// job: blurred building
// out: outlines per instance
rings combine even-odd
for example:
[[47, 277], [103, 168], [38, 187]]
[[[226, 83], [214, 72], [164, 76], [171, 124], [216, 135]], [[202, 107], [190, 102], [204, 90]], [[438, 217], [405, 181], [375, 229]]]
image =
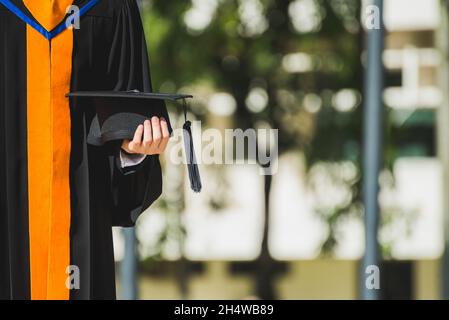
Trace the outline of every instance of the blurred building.
[[441, 51], [439, 37], [442, 9], [438, 0], [424, 1], [417, 0], [411, 1], [386, 1], [385, 22], [388, 30], [384, 60], [387, 72], [387, 86], [384, 97], [393, 125], [392, 133], [390, 137], [399, 148], [395, 163], [394, 170], [397, 186], [396, 195], [402, 208], [410, 212], [415, 210], [411, 234], [397, 243], [394, 249], [394, 256], [400, 258], [437, 258], [442, 254], [444, 241], [442, 224], [443, 218], [442, 182], [441, 178], [442, 170], [441, 162], [438, 156], [438, 128], [437, 115], [443, 103], [443, 86], [440, 82], [440, 70], [444, 62], [444, 56]]

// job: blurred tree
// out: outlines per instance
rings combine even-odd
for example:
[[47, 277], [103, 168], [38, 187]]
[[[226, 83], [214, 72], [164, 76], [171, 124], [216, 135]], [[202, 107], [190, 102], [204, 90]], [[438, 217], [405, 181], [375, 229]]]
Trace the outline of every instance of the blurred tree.
[[[359, 20], [360, 0], [230, 0], [144, 1], [144, 22], [148, 38], [153, 69], [153, 76], [161, 91], [174, 91], [184, 88], [210, 87], [210, 91], [227, 92], [233, 96], [237, 106], [234, 116], [235, 126], [243, 129], [264, 126], [279, 129], [279, 154], [294, 149], [305, 151], [309, 168], [318, 162], [349, 160], [359, 169], [361, 116], [360, 105], [362, 36]], [[268, 250], [269, 211], [272, 176], [265, 176], [265, 224], [258, 263], [259, 267], [255, 275], [256, 293], [260, 298], [275, 298], [272, 279], [273, 261]], [[341, 206], [317, 210], [329, 224], [329, 234], [323, 245], [324, 251], [330, 252], [337, 241], [335, 227], [343, 215], [359, 211], [359, 175], [350, 182], [351, 201]], [[205, 104], [194, 106], [198, 116], [204, 120], [207, 113]], [[260, 96], [265, 103], [252, 104], [251, 95]]]

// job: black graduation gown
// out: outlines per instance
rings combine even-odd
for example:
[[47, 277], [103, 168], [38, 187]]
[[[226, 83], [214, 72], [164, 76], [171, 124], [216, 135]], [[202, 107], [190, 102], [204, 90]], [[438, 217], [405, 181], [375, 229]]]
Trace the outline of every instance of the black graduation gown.
[[[53, 38], [48, 29], [55, 27], [54, 21], [43, 21], [45, 14], [37, 8], [39, 1], [9, 0], [30, 21], [26, 21], [0, 3], [0, 299], [115, 299], [115, 277], [111, 226], [133, 226], [138, 216], [159, 197], [162, 187], [161, 169], [158, 156], [149, 156], [138, 166], [122, 169], [118, 160], [121, 141], [113, 141], [100, 146], [94, 146], [87, 143], [89, 136], [95, 135], [95, 110], [90, 106], [69, 102], [63, 95], [69, 91], [126, 90], [152, 91], [146, 45], [139, 13], [135, 0], [100, 0], [96, 3], [88, 0], [73, 0], [80, 9], [87, 5], [94, 5], [81, 15], [79, 29], [65, 29]], [[69, 264], [79, 267], [80, 289], [65, 292], [66, 269]], [[40, 34], [32, 23], [42, 27]], [[68, 0], [61, 0], [62, 4], [67, 4]]]

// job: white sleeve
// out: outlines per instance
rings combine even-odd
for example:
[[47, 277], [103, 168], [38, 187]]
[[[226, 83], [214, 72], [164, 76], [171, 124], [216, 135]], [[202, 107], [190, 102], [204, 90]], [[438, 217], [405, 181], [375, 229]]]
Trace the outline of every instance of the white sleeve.
[[128, 154], [124, 153], [121, 149], [120, 154], [120, 159], [121, 167], [124, 168], [137, 165], [144, 161], [146, 157], [146, 155], [137, 154], [133, 155]]

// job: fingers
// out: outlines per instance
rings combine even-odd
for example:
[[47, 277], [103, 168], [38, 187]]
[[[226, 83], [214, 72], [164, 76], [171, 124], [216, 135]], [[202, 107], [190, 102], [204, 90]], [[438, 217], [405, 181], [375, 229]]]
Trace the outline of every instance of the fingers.
[[129, 150], [135, 153], [139, 153], [139, 152], [141, 148], [142, 140], [142, 136], [144, 132], [144, 127], [143, 125], [139, 125], [135, 132], [133, 139], [128, 145]]
[[141, 144], [142, 138], [142, 136], [144, 132], [144, 127], [143, 125], [139, 125], [138, 128], [137, 128], [132, 142], [138, 146], [142, 145]]
[[166, 148], [170, 138], [170, 134], [169, 132], [168, 125], [167, 121], [163, 118], [161, 118], [160, 122], [162, 134], [162, 140], [159, 147], [162, 151], [165, 151]]
[[160, 154], [164, 152], [166, 148], [169, 141], [170, 135], [167, 121], [163, 118], [154, 117], [150, 120], [146, 120], [143, 125], [139, 125], [136, 130], [132, 141], [124, 140], [122, 144], [122, 148], [126, 151], [130, 153], [143, 154], [149, 155]]
[[158, 149], [162, 139], [162, 133], [161, 129], [160, 120], [158, 117], [154, 117], [151, 119], [152, 131], [153, 143], [153, 147], [156, 149]]
[[149, 147], [153, 144], [152, 127], [151, 122], [148, 120], [147, 119], [144, 123], [144, 131], [143, 146], [145, 147]]

